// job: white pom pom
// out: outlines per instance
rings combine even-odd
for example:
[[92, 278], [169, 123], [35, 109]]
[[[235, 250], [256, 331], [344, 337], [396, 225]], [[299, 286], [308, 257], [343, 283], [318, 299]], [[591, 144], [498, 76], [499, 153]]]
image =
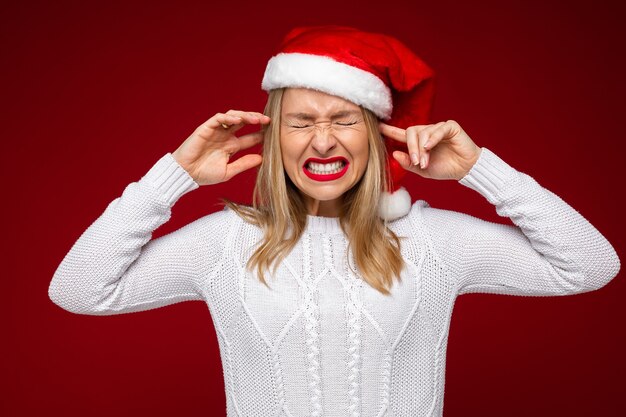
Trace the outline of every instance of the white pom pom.
[[383, 193], [379, 202], [378, 211], [379, 217], [389, 221], [400, 218], [407, 215], [411, 208], [411, 198], [407, 190], [403, 186], [393, 193]]

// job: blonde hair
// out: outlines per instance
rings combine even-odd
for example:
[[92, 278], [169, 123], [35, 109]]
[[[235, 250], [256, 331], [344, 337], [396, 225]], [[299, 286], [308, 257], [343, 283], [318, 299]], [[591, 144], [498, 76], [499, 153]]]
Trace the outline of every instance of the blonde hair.
[[[248, 270], [256, 268], [260, 280], [267, 286], [263, 273], [269, 271], [273, 276], [277, 266], [295, 246], [305, 229], [308, 214], [301, 193], [284, 172], [280, 143], [280, 118], [284, 88], [271, 90], [263, 113], [271, 118], [271, 124], [264, 126], [263, 161], [259, 168], [254, 191], [252, 207], [225, 200], [225, 204], [246, 221], [262, 228], [264, 235], [260, 244], [247, 262]], [[386, 149], [378, 129], [378, 119], [372, 112], [361, 107], [368, 135], [369, 157], [366, 170], [358, 183], [344, 194], [339, 223], [349, 242], [347, 254], [351, 251], [360, 274], [369, 285], [387, 296], [395, 275], [399, 281], [404, 262], [400, 253], [400, 240], [396, 235], [378, 215], [378, 203], [381, 193], [388, 189], [386, 169]]]

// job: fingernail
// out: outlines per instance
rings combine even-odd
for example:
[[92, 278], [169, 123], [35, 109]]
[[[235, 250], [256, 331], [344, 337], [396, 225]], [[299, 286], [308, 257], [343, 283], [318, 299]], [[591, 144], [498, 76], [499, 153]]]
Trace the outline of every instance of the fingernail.
[[424, 168], [425, 168], [426, 164], [426, 158], [427, 157], [423, 156], [421, 158], [421, 167]]
[[417, 154], [413, 153], [411, 155], [411, 160], [413, 164], [413, 165], [417, 165], [418, 163], [418, 159]]
[[428, 144], [429, 144], [429, 140], [425, 140], [427, 141], [423, 144], [423, 148], [427, 148]]

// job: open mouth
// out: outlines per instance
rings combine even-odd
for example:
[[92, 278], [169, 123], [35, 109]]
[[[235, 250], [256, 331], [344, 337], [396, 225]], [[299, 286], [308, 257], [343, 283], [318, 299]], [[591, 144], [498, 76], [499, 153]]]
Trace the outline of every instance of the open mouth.
[[317, 181], [329, 181], [337, 179], [341, 177], [346, 173], [349, 163], [345, 157], [334, 157], [333, 158], [325, 159], [311, 158], [307, 159], [303, 167], [304, 173], [310, 178]]

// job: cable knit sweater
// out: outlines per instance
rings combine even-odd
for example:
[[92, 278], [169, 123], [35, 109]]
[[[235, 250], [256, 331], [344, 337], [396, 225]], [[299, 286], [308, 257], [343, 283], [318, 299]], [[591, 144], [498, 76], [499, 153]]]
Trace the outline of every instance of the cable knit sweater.
[[409, 214], [389, 224], [391, 229], [403, 238], [401, 250], [406, 263], [401, 283], [395, 282], [390, 296], [381, 295], [356, 274], [351, 255], [346, 254], [347, 242], [336, 218], [309, 216], [304, 235], [265, 287], [244, 265], [262, 234], [260, 229], [243, 221], [230, 208], [207, 215], [169, 234], [151, 240], [152, 232], [170, 218], [172, 205], [183, 195], [199, 187], [168, 152], [137, 182], [133, 182], [78, 239], [56, 271], [49, 287], [49, 296], [56, 305], [76, 314], [109, 315], [142, 311], [189, 300], [205, 300], [215, 323], [223, 367], [228, 416], [324, 416], [329, 417], [442, 416], [447, 339], [452, 310], [457, 295], [476, 292], [532, 296], [560, 296], [600, 289], [618, 273], [621, 264], [612, 246], [588, 221], [556, 195], [539, 185], [533, 178], [511, 167], [487, 148], [483, 148], [480, 157], [460, 183], [483, 195], [501, 216], [510, 217], [516, 226], [488, 222], [462, 213], [434, 208], [421, 199], [414, 203]]

